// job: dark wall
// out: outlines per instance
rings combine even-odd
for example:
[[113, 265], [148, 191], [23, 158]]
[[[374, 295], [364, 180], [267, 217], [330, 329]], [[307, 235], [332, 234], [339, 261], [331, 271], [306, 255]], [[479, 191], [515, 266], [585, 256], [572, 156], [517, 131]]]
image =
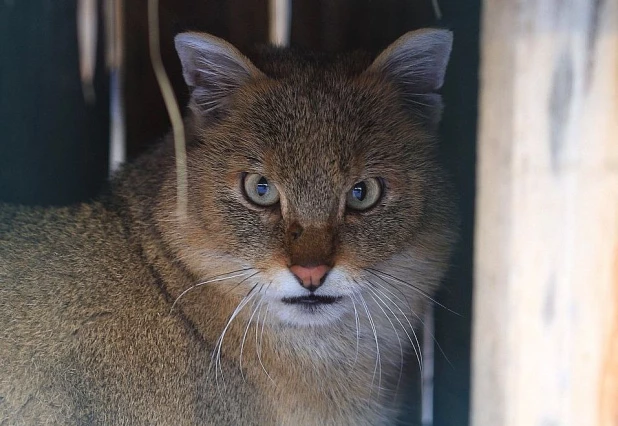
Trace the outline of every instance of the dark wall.
[[[96, 103], [87, 106], [82, 95], [77, 54], [75, 0], [8, 0], [0, 3], [0, 201], [25, 204], [60, 205], [89, 199], [99, 192], [107, 176], [108, 134], [108, 81], [100, 65], [95, 83]], [[99, 47], [99, 64], [102, 64], [102, 49]]]
[[447, 356], [441, 356], [440, 350], [436, 350], [435, 370], [434, 426], [467, 425], [469, 416], [470, 382], [470, 354], [472, 286], [474, 208], [475, 194], [476, 136], [478, 78], [480, 0], [440, 0], [443, 15], [442, 26], [449, 28], [454, 32], [454, 44], [448, 71], [442, 92], [445, 104], [445, 109], [441, 126], [442, 144], [440, 152], [451, 174], [455, 190], [458, 195], [461, 218], [461, 238], [454, 257], [454, 264], [439, 299], [443, 305], [456, 312], [456, 314], [439, 307], [435, 307], [435, 337]]

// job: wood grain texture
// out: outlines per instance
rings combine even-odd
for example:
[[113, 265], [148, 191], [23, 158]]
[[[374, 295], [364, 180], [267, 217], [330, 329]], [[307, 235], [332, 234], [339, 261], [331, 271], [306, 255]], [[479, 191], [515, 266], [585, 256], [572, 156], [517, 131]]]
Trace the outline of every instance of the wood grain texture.
[[475, 268], [472, 425], [480, 426], [617, 425], [618, 342], [618, 271], [615, 265], [618, 242], [618, 0], [528, 0], [516, 2], [484, 1], [482, 44]]
[[[615, 309], [613, 313], [612, 328], [605, 353], [605, 361], [603, 369], [603, 378], [600, 403], [600, 409], [602, 424], [613, 425], [618, 425], [618, 309]], [[614, 277], [618, 277], [618, 244], [616, 244], [614, 252]], [[612, 299], [615, 302], [618, 298], [618, 279], [614, 279]]]

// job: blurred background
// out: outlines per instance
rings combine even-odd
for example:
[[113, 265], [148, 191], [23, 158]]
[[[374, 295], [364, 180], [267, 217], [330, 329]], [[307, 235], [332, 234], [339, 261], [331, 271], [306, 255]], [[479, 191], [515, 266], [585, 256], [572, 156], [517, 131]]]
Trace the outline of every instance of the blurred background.
[[[148, 44], [147, 1], [91, 0], [90, 7], [97, 13], [89, 15], [88, 24], [94, 36], [85, 41], [93, 46], [92, 74], [84, 84], [83, 56], [84, 32], [78, 24], [78, 2], [74, 0], [2, 0], [0, 9], [0, 202], [47, 206], [69, 204], [91, 200], [106, 186], [110, 171], [110, 138], [119, 131], [126, 143], [126, 160], [131, 161], [170, 130], [169, 120], [151, 65]], [[435, 313], [435, 338], [442, 349], [435, 349], [433, 413], [433, 425], [467, 425], [469, 416], [472, 243], [479, 48], [479, 0], [439, 0], [292, 0], [289, 39], [291, 46], [334, 52], [361, 49], [377, 52], [407, 31], [428, 26], [449, 27], [454, 33], [454, 47], [443, 92], [446, 107], [442, 121], [440, 154], [450, 173], [460, 199], [462, 236], [452, 271], [438, 301], [456, 313], [437, 307]], [[173, 47], [173, 35], [186, 30], [205, 31], [228, 40], [242, 50], [255, 44], [269, 42], [269, 0], [161, 0], [159, 8], [161, 55], [180, 104], [184, 108], [188, 96]], [[405, 424], [416, 424], [418, 390], [411, 388]], [[113, 34], [121, 34], [120, 45], [114, 46]]]

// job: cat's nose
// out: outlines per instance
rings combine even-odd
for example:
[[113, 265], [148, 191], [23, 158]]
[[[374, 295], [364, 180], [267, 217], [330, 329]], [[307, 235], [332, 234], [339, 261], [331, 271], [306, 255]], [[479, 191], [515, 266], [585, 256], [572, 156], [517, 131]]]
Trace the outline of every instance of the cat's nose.
[[313, 292], [324, 283], [327, 275], [331, 268], [326, 265], [308, 266], [292, 265], [289, 269], [297, 278], [301, 285], [310, 291]]

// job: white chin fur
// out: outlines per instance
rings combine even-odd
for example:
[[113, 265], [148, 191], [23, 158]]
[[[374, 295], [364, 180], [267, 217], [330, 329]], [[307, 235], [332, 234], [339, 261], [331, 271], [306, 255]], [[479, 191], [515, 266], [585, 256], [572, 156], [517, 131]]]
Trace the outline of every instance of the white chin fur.
[[281, 299], [306, 296], [311, 293], [303, 288], [289, 270], [283, 270], [275, 275], [272, 284], [264, 296], [268, 302], [269, 310], [281, 323], [292, 326], [309, 327], [330, 325], [339, 320], [351, 308], [350, 295], [353, 290], [352, 285], [347, 278], [344, 271], [335, 268], [330, 271], [325, 283], [316, 291], [314, 295], [323, 296], [341, 297], [337, 302], [330, 304], [308, 305], [284, 303]]

